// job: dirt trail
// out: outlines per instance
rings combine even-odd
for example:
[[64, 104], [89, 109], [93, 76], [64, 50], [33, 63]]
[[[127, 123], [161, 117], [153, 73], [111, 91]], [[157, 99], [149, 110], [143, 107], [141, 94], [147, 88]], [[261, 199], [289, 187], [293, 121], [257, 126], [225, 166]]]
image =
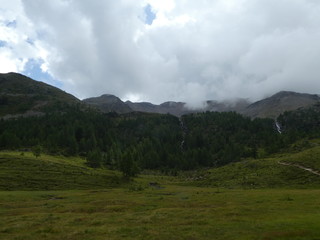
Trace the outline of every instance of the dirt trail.
[[293, 166], [304, 170], [316, 175], [320, 176], [320, 172], [311, 168], [305, 167], [301, 165], [293, 163], [284, 162], [280, 162], [280, 160], [278, 163], [285, 166]]

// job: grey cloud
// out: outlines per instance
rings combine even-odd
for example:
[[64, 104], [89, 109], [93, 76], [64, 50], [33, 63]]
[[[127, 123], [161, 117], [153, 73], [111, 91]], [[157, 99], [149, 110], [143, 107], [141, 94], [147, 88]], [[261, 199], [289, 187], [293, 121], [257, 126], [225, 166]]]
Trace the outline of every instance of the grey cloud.
[[[320, 2], [311, 0], [280, 0], [196, 1], [176, 0], [173, 11], [160, 13], [153, 9], [158, 15], [162, 14], [168, 18], [169, 24], [147, 26], [142, 20], [144, 16], [143, 8], [149, 1], [145, 0], [137, 1], [102, 1], [98, 0], [84, 1], [55, 1], [23, 0], [24, 8], [28, 18], [32, 21], [37, 31], [43, 33], [38, 40], [50, 51], [50, 56], [46, 59], [49, 72], [56, 78], [64, 82], [64, 89], [80, 97], [95, 96], [104, 93], [111, 93], [123, 98], [129, 94], [135, 94], [146, 100], [158, 103], [168, 100], [187, 101], [190, 106], [196, 106], [205, 99], [216, 99], [223, 100], [243, 97], [255, 100], [282, 90], [290, 90], [302, 92], [320, 93], [319, 77], [320, 73]], [[176, 19], [182, 16], [189, 17], [190, 21], [180, 22]], [[155, 18], [154, 25], [160, 20]]]

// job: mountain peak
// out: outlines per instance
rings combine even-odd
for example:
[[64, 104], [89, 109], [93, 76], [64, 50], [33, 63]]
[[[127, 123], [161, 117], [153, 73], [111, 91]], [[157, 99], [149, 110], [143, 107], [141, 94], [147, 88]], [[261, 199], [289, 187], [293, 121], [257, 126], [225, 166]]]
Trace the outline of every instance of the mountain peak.
[[114, 95], [110, 94], [104, 94], [99, 97], [104, 98], [115, 98], [120, 99]]
[[320, 101], [320, 97], [314, 94], [300, 93], [289, 91], [281, 91], [271, 96], [259, 101], [252, 104], [247, 107], [242, 113], [245, 115], [252, 117], [258, 117], [262, 118], [266, 117], [275, 118], [285, 111], [290, 111], [310, 106], [315, 104]]
[[103, 112], [112, 112], [125, 113], [132, 112], [132, 109], [125, 103], [119, 98], [113, 95], [109, 94], [104, 94], [99, 97], [88, 98], [83, 100], [85, 103], [93, 106], [99, 109]]
[[30, 78], [18, 73], [10, 72], [11, 73], [0, 74], [0, 115], [4, 118], [9, 118], [13, 117], [22, 116], [41, 115], [45, 110], [55, 108], [55, 110], [61, 110], [56, 107], [58, 102], [67, 104], [68, 105], [78, 103], [81, 101], [73, 96], [57, 88], [42, 82], [34, 80]]

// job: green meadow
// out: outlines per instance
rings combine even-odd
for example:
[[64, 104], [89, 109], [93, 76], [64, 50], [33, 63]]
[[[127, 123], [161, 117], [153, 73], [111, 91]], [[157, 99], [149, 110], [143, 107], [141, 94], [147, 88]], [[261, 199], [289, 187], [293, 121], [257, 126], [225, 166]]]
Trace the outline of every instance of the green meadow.
[[244, 190], [230, 190], [210, 188], [189, 187], [173, 185], [163, 185], [161, 189], [155, 189], [148, 187], [139, 191], [123, 188], [92, 190], [40, 191], [0, 191], [0, 239], [134, 239], [242, 239], [246, 240], [253, 239], [319, 239], [320, 233], [320, 190], [290, 190], [286, 189]]
[[294, 162], [303, 159], [305, 164], [315, 162], [320, 150], [318, 145], [300, 152], [277, 155], [272, 158], [253, 160], [246, 160], [219, 168], [192, 172], [181, 172], [175, 177], [156, 174], [141, 175], [129, 181], [122, 178], [119, 172], [102, 169], [94, 169], [86, 167], [84, 159], [42, 155], [37, 158], [30, 153], [10, 152], [0, 152], [0, 238], [5, 240], [70, 239], [181, 239], [266, 240], [320, 240], [320, 177], [291, 166], [282, 166], [277, 162], [285, 160]]

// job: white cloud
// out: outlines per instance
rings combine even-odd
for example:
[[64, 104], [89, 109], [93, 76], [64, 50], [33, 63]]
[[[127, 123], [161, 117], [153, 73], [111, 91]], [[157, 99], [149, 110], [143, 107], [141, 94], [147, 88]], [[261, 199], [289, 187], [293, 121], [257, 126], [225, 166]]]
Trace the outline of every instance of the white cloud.
[[[1, 46], [1, 71], [13, 70], [22, 71], [25, 61], [31, 58], [37, 58], [43, 61], [42, 69], [63, 82], [63, 88], [81, 98], [107, 93], [111, 93], [123, 98], [133, 98], [152, 101], [158, 103], [169, 100], [186, 101], [192, 106], [206, 99], [227, 99], [241, 97], [249, 97], [255, 100], [281, 90], [289, 90], [314, 93], [320, 93], [319, 77], [320, 73], [320, 2], [312, 0], [217, 0], [213, 1], [201, 0], [196, 1], [178, 0], [125, 0], [111, 1], [59, 0], [53, 1], [31, 0], [0, 0], [0, 40], [8, 42], [9, 46]], [[148, 3], [156, 16], [151, 26], [142, 22], [145, 17], [144, 8]], [[16, 28], [10, 28], [6, 26], [7, 21], [16, 21]], [[27, 39], [32, 39], [33, 44], [28, 43]]]
[[8, 1], [4, 0], [0, 0], [0, 40], [3, 44], [0, 48], [0, 72], [20, 72], [24, 71], [26, 62], [32, 58], [36, 59], [38, 58], [42, 59], [44, 57], [43, 53], [45, 50], [38, 45], [39, 41], [34, 41], [36, 36], [33, 25], [25, 15], [23, 9], [22, 4], [20, 0], [12, 0]]
[[17, 72], [21, 67], [21, 62], [19, 61], [14, 61], [13, 57], [11, 55], [10, 51], [6, 50], [8, 49], [0, 48], [0, 72]]

